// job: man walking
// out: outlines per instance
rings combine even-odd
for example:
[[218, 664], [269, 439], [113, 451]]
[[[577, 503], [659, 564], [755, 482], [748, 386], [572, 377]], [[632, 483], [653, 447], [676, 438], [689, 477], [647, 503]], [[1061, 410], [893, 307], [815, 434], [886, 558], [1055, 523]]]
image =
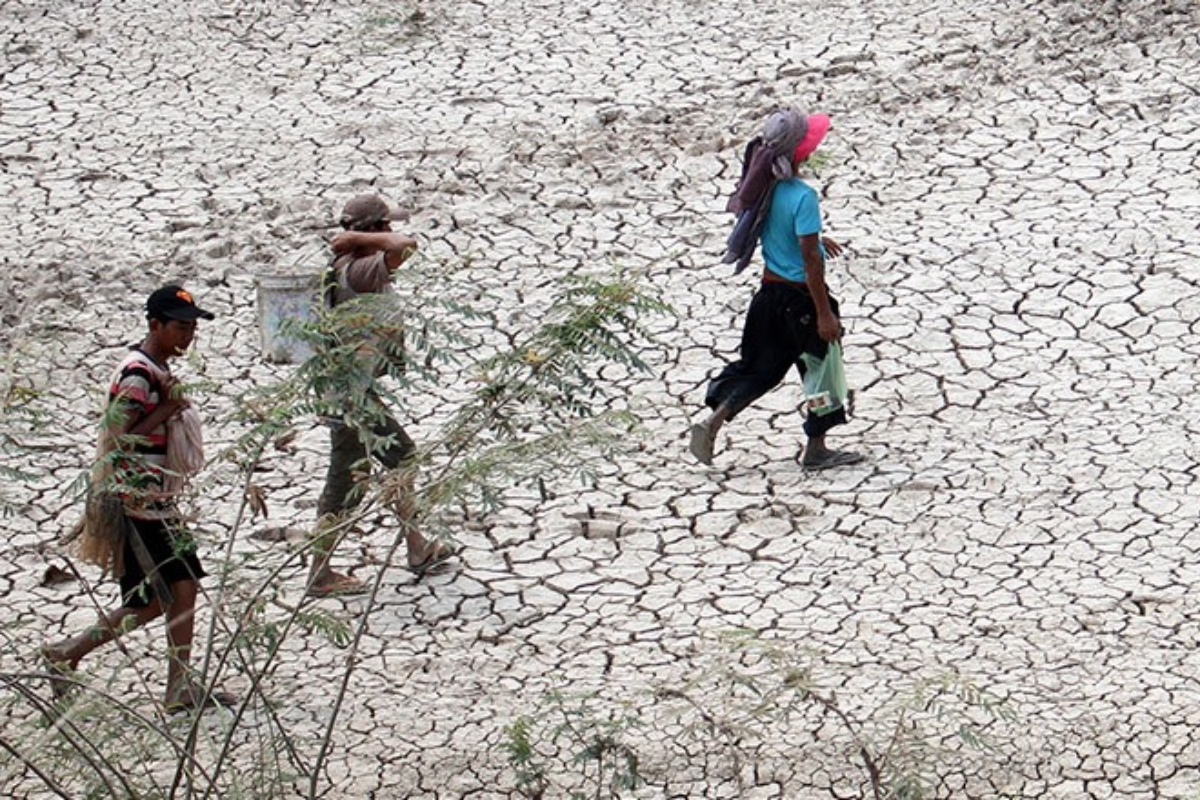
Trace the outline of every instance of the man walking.
[[[185, 473], [199, 469], [199, 420], [169, 367], [169, 361], [183, 354], [193, 342], [199, 319], [212, 320], [214, 315], [198, 307], [189, 292], [175, 284], [153, 291], [146, 303], [148, 334], [119, 364], [110, 383], [101, 458], [114, 456], [111, 485], [93, 488], [97, 491], [114, 491], [124, 510], [116, 512], [120, 533], [98, 561], [120, 579], [121, 604], [97, 624], [62, 642], [42, 645], [40, 654], [47, 667], [57, 676], [69, 674], [93, 650], [165, 613], [168, 655], [165, 707], [171, 712], [234, 702], [233, 698], [222, 692], [207, 693], [189, 671], [194, 629], [194, 614], [200, 579], [206, 575], [197, 555], [195, 543], [182, 520], [176, 501]], [[85, 531], [81, 548], [92, 546], [92, 553], [102, 552], [88, 539], [97, 533]], [[70, 686], [60, 679], [54, 683], [56, 697], [63, 695]]]
[[[830, 127], [830, 117], [820, 114], [806, 116], [790, 108], [772, 115], [766, 127], [778, 141], [798, 142], [783, 163], [790, 175], [774, 184], [760, 238], [765, 266], [762, 285], [753, 298], [744, 326], [739, 360], [729, 365], [709, 384], [705, 402], [713, 414], [690, 429], [689, 450], [700, 462], [711, 465], [717, 434], [722, 425], [779, 384], [794, 364], [803, 376], [806, 368], [800, 356], [807, 354], [819, 360], [826, 357], [829, 344], [840, 340], [842, 329], [838, 316], [838, 304], [828, 291], [825, 278], [826, 255], [835, 259], [843, 250], [835, 241], [821, 237], [822, 225], [817, 192], [796, 174], [815, 151]], [[857, 463], [864, 457], [858, 453], [829, 449], [825, 435], [835, 426], [846, 422], [845, 409], [839, 408], [821, 416], [810, 411], [803, 426], [808, 440], [800, 458], [803, 469], [817, 470]]]
[[[447, 544], [427, 541], [419, 529], [414, 498], [412, 463], [416, 446], [401, 425], [386, 410], [375, 391], [368, 388], [365, 402], [373, 408], [373, 420], [366, 434], [344, 417], [327, 419], [330, 428], [331, 450], [325, 485], [318, 503], [318, 526], [308, 584], [308, 595], [318, 597], [364, 593], [366, 586], [356, 578], [332, 570], [331, 555], [341, 533], [346, 514], [359, 504], [360, 496], [355, 489], [354, 466], [371, 455], [389, 470], [404, 469], [395, 507], [406, 541], [408, 568], [419, 575], [446, 561], [454, 554]], [[328, 297], [331, 306], [338, 307], [361, 295], [389, 294], [393, 292], [392, 275], [418, 248], [415, 238], [392, 231], [390, 222], [403, 216], [377, 194], [362, 194], [351, 199], [344, 207], [339, 222], [344, 230], [331, 240], [334, 259]], [[367, 441], [387, 443], [368, 446]]]

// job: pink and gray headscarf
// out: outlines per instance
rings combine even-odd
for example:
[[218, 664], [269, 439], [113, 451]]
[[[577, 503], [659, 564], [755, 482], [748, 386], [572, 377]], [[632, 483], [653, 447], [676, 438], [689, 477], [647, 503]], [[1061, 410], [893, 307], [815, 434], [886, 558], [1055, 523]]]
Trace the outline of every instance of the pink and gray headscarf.
[[797, 146], [804, 138], [808, 129], [808, 118], [793, 108], [786, 108], [772, 114], [766, 121], [762, 134], [763, 144], [775, 154], [772, 164], [772, 175], [778, 179], [786, 179], [792, 176], [793, 154]]
[[727, 240], [726, 251], [722, 259], [724, 263], [736, 263], [735, 272], [740, 272], [748, 265], [756, 248], [769, 206], [773, 186], [777, 181], [790, 179], [794, 174], [793, 164], [806, 158], [814, 152], [830, 127], [829, 117], [823, 114], [805, 115], [793, 108], [786, 108], [772, 114], [766, 121], [761, 134], [748, 144], [743, 157], [742, 173], [737, 187], [727, 203], [727, 209], [738, 217]]

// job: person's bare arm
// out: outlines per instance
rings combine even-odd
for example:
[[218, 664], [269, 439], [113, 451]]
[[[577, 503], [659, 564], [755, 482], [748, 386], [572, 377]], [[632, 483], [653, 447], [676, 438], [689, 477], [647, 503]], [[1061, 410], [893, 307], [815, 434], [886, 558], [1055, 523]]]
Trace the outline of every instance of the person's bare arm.
[[820, 238], [818, 234], [810, 234], [799, 237], [800, 247], [804, 262], [806, 284], [813, 301], [817, 316], [817, 327], [818, 333], [823, 341], [832, 342], [840, 338], [840, 322], [832, 311], [825, 279], [824, 259], [820, 247]]
[[177, 390], [178, 380], [172, 376], [163, 381], [161, 389], [164, 396], [152, 412], [145, 414], [139, 414], [141, 406], [126, 406], [133, 412], [125, 422], [124, 434], [138, 436], [147, 436], [184, 408], [188, 407], [191, 403]]
[[843, 245], [836, 241], [828, 237], [821, 237], [821, 243], [823, 244], [826, 255], [830, 259], [836, 259], [840, 257], [844, 251]]
[[336, 235], [330, 243], [336, 256], [351, 255], [357, 258], [371, 255], [381, 251], [385, 253], [385, 261], [389, 272], [395, 270], [417, 250], [417, 240], [409, 235], [388, 231], [363, 232], [359, 231], [345, 231]]

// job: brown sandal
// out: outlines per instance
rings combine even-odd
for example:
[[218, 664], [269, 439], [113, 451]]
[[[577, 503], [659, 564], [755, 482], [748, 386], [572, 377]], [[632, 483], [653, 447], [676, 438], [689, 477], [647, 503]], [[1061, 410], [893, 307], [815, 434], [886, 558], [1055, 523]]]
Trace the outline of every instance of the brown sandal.
[[173, 700], [169, 700], [164, 704], [164, 708], [167, 713], [174, 714], [197, 710], [201, 711], [219, 707], [228, 708], [237, 704], [238, 698], [233, 694], [219, 690], [207, 691], [200, 685], [190, 685], [179, 693]]
[[825, 450], [820, 454], [811, 458], [805, 453], [801, 460], [802, 469], [806, 471], [819, 471], [844, 466], [854, 465], [862, 462], [866, 459], [863, 454], [851, 451]]
[[408, 564], [407, 569], [416, 575], [421, 576], [439, 567], [456, 555], [456, 551], [450, 547], [440, 543], [435, 545], [433, 551], [422, 561], [417, 564]]
[[360, 580], [348, 575], [335, 574], [327, 581], [322, 583], [310, 585], [306, 591], [306, 595], [311, 598], [321, 598], [362, 595], [368, 593], [368, 586]]

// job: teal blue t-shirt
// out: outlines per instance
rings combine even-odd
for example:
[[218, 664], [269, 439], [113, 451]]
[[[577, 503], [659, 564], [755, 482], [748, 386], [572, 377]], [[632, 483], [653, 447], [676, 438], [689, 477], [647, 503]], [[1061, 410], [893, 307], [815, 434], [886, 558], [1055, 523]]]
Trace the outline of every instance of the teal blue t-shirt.
[[805, 282], [804, 260], [798, 240], [799, 236], [821, 233], [822, 227], [817, 191], [799, 178], [791, 178], [776, 185], [769, 210], [761, 235], [761, 245], [764, 261], [770, 270], [781, 277], [792, 281]]

